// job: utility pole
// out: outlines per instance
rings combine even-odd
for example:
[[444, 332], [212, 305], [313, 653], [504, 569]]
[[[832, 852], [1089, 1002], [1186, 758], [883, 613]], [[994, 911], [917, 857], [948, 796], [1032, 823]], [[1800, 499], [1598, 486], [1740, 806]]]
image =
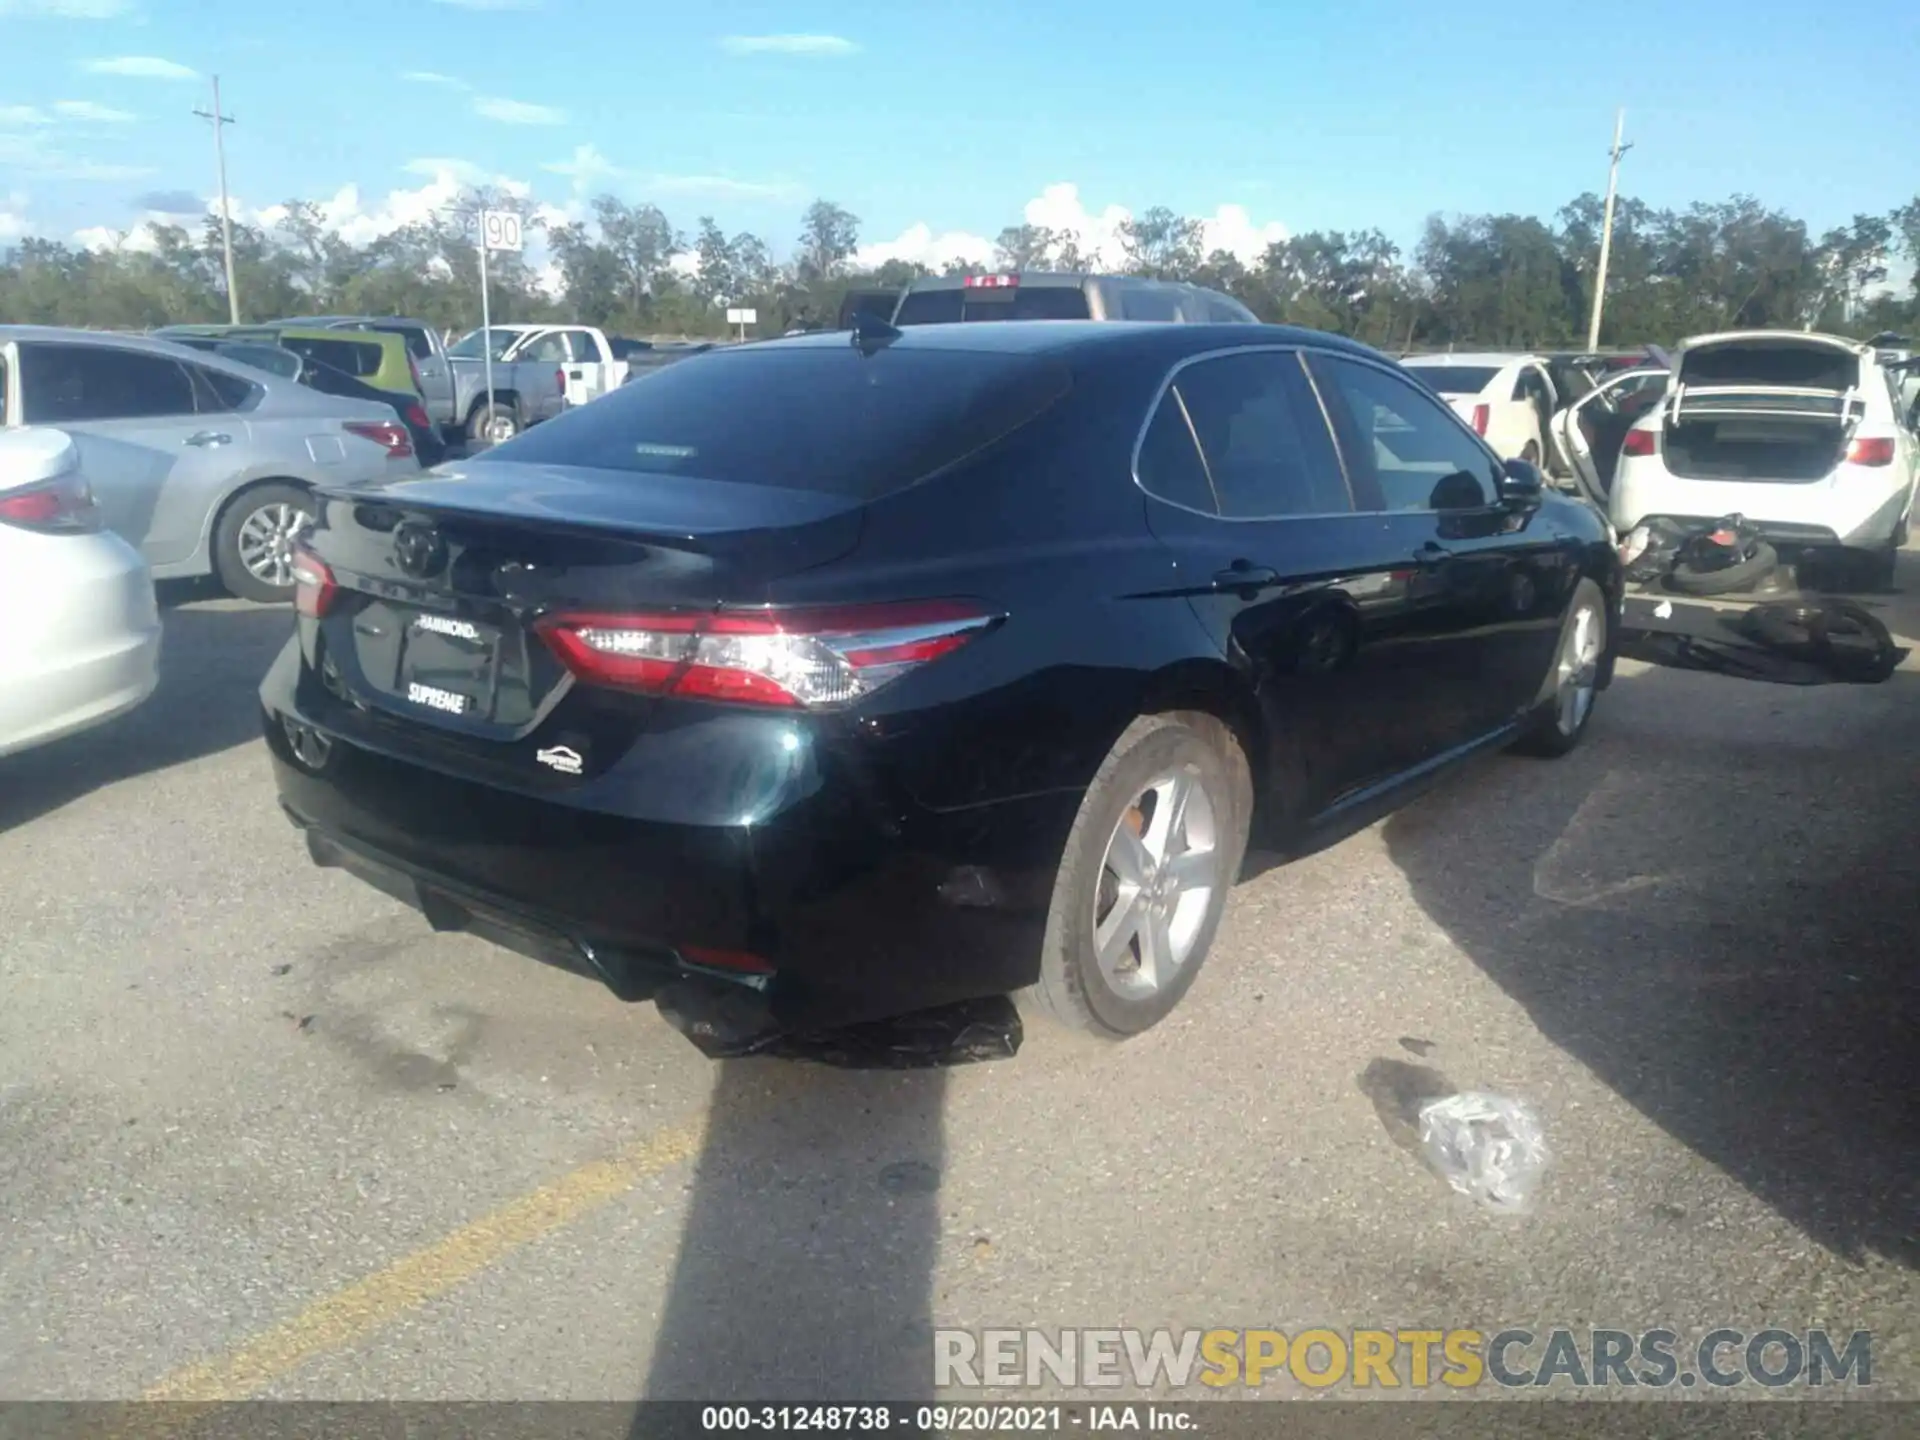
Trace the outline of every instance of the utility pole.
[[197, 109], [194, 114], [213, 123], [220, 192], [222, 237], [226, 286], [231, 323], [237, 326], [241, 323], [233, 260], [230, 207], [224, 152], [223, 133], [225, 127], [236, 122], [221, 109], [219, 78], [216, 74], [212, 79], [213, 108], [211, 112]]
[[1598, 350], [1616, 199], [1619, 166], [1622, 156], [1633, 146], [1622, 143], [1624, 124], [1624, 108], [1617, 112], [1614, 140], [1610, 153], [1609, 180], [1605, 203], [1602, 235], [1588, 337], [1589, 352]]

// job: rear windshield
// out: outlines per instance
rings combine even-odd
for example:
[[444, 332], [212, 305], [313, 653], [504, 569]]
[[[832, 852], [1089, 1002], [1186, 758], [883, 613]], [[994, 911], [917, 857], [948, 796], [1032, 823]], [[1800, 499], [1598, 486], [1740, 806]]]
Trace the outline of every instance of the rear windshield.
[[1089, 303], [1082, 287], [1050, 285], [977, 290], [957, 289], [925, 290], [906, 294], [894, 319], [896, 325], [1012, 320], [1085, 320], [1091, 318]]
[[1859, 372], [1857, 357], [1845, 352], [1802, 345], [1774, 347], [1734, 345], [1715, 347], [1690, 353], [1684, 358], [1682, 378], [1687, 385], [1753, 385], [1846, 390], [1858, 384]]
[[506, 462], [565, 465], [776, 486], [865, 499], [900, 490], [1026, 425], [1055, 403], [1071, 386], [1066, 366], [1048, 357], [945, 351], [860, 350], [851, 345], [711, 353], [663, 369], [482, 453], [473, 463]]
[[1477, 395], [1490, 384], [1499, 372], [1494, 367], [1423, 365], [1405, 366], [1410, 373], [1436, 393], [1444, 395]]

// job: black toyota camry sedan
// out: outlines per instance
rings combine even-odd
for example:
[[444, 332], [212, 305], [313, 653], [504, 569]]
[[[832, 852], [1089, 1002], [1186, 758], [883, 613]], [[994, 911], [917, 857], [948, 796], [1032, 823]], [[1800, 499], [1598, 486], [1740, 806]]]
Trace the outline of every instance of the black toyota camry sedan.
[[599, 979], [628, 1000], [699, 986], [797, 1033], [1018, 991], [1067, 1024], [1113, 1039], [1145, 1031], [1176, 1006], [1205, 959], [1249, 843], [1280, 847], [1474, 753], [1504, 746], [1555, 756], [1576, 746], [1611, 675], [1621, 582], [1605, 519], [1488, 449], [1444, 404], [1370, 349], [1292, 328], [1052, 322], [890, 328], [877, 320], [852, 330], [715, 349], [433, 474], [325, 494], [297, 565], [297, 631], [260, 692], [281, 802], [320, 864], [343, 867], [417, 908], [435, 929], [465, 930]]

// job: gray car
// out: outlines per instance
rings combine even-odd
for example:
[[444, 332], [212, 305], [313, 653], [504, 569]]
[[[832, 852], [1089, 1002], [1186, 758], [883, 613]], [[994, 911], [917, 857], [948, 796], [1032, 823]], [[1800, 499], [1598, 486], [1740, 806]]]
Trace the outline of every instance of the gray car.
[[231, 594], [267, 603], [292, 597], [291, 544], [313, 515], [312, 488], [378, 480], [420, 469], [410, 435], [388, 406], [316, 393], [284, 378], [164, 341], [72, 329], [0, 325], [0, 426], [54, 425], [75, 437], [105, 525], [139, 548], [158, 580], [214, 574]]

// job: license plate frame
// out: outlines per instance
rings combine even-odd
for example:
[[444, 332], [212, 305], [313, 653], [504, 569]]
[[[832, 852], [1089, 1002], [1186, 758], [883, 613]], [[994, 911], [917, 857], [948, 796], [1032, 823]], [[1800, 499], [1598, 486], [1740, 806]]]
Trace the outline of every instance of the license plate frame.
[[[495, 627], [432, 611], [407, 609], [398, 617], [403, 620], [394, 678], [394, 693], [414, 711], [464, 721], [491, 721], [499, 695], [503, 634]], [[416, 685], [441, 695], [461, 697], [465, 704], [457, 711], [431, 700], [414, 697]]]

